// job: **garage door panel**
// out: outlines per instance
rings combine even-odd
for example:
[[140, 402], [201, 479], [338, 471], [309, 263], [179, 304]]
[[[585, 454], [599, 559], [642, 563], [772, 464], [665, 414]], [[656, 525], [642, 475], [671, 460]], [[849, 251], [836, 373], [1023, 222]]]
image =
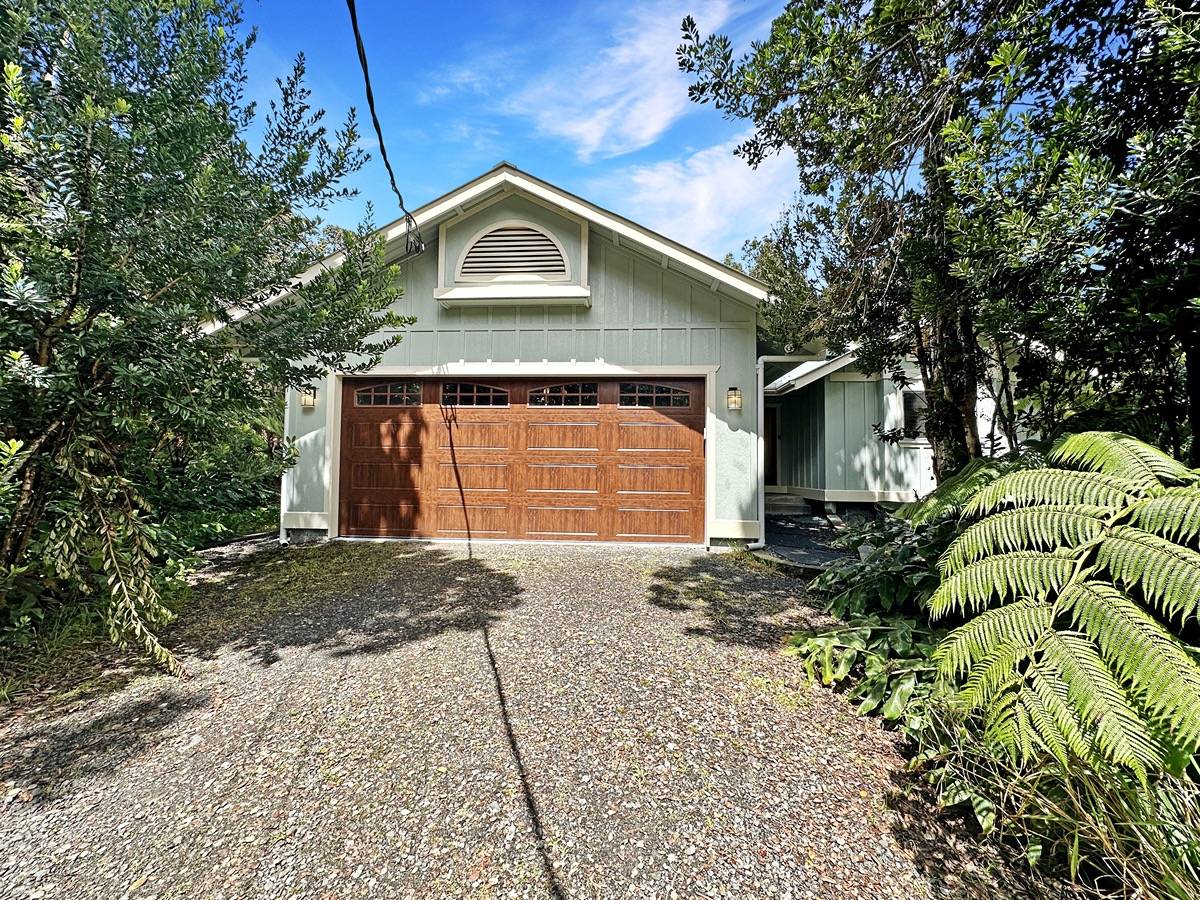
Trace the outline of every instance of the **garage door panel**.
[[511, 520], [510, 507], [506, 504], [487, 504], [439, 502], [436, 511], [436, 531], [442, 536], [465, 536], [469, 534], [478, 537], [508, 536]]
[[392, 462], [353, 462], [350, 468], [350, 489], [355, 490], [419, 492], [421, 485], [421, 467], [419, 462]]
[[599, 422], [544, 422], [533, 421], [526, 425], [526, 446], [528, 450], [535, 451], [573, 450], [586, 451], [599, 451], [601, 444], [601, 426]]
[[490, 462], [473, 463], [469, 462], [450, 463], [443, 462], [438, 464], [438, 488], [443, 491], [452, 491], [477, 492], [481, 491], [510, 492], [512, 488], [511, 481], [511, 468], [508, 463]]
[[506, 451], [513, 448], [514, 423], [502, 421], [456, 421], [449, 425], [443, 424], [439, 429], [439, 450], [474, 450]]
[[615, 482], [614, 489], [617, 494], [665, 494], [691, 496], [697, 491], [697, 468], [687, 463], [673, 464], [653, 464], [619, 463], [615, 469]]
[[550, 462], [548, 463], [527, 463], [525, 469], [525, 488], [527, 493], [534, 494], [557, 493], [598, 493], [601, 487], [600, 468], [599, 463], [582, 464], [578, 463]]
[[357, 422], [352, 426], [350, 446], [355, 449], [369, 449], [392, 450], [409, 449], [419, 452], [422, 446], [425, 427], [423, 422], [415, 421], [381, 422]]
[[[687, 406], [622, 406], [617, 381], [597, 380], [597, 406], [556, 405], [555, 395], [529, 407], [529, 381], [497, 381], [494, 388], [508, 392], [509, 406], [469, 405], [460, 389], [458, 406], [442, 406], [442, 379], [394, 379], [422, 382], [422, 406], [355, 406], [353, 378], [344, 381], [339, 527], [342, 534], [417, 537], [670, 542], [703, 541], [705, 490], [703, 384], [697, 379], [666, 382], [689, 392]], [[411, 400], [412, 391], [394, 393]]]
[[692, 510], [688, 508], [618, 507], [615, 512], [615, 529], [617, 538], [625, 540], [648, 539], [673, 540], [685, 540], [691, 533]]
[[693, 428], [686, 424], [670, 422], [625, 422], [618, 423], [617, 432], [617, 450], [624, 452], [641, 452], [652, 453], [675, 452], [699, 452], [702, 439]]
[[585, 540], [598, 538], [601, 534], [602, 514], [599, 505], [583, 506], [567, 506], [530, 504], [526, 509], [526, 536], [537, 539], [551, 539], [555, 538]]
[[346, 503], [343, 512], [343, 526], [350, 534], [375, 535], [383, 533], [403, 535], [414, 535], [420, 532], [420, 502], [411, 500], [389, 498], [387, 502], [375, 501], [361, 501]]

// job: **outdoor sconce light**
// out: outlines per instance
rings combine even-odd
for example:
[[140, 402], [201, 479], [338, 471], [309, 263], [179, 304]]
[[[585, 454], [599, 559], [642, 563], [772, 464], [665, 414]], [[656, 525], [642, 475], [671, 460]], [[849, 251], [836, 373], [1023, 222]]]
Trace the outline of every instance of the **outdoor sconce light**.
[[739, 387], [730, 387], [727, 392], [727, 409], [731, 411], [740, 411], [742, 408], [742, 393]]
[[300, 407], [303, 409], [314, 409], [316, 405], [317, 391], [316, 387], [305, 387], [299, 394]]

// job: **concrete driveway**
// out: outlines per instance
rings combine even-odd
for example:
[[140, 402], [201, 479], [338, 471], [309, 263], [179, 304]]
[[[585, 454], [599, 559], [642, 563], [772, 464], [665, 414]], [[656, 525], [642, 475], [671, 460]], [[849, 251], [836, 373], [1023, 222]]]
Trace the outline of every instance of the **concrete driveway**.
[[779, 652], [784, 634], [820, 621], [801, 583], [725, 555], [680, 550], [492, 545], [466, 550], [413, 543], [343, 543], [284, 551], [243, 545], [219, 553], [167, 639], [185, 653], [192, 678], [180, 681], [117, 663], [7, 714], [1, 735], [0, 895], [18, 897], [886, 897], [961, 896], [989, 891], [990, 875], [966, 860], [985, 858], [948, 825], [896, 791], [902, 764], [891, 737], [829, 690], [805, 684], [799, 664]]

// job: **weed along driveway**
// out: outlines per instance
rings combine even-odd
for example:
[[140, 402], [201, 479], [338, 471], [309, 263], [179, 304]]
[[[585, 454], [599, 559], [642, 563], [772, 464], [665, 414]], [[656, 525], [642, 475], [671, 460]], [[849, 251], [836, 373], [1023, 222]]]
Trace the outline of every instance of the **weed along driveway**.
[[287, 550], [246, 547], [219, 552], [166, 639], [184, 655], [192, 677], [182, 681], [109, 661], [86, 679], [17, 702], [3, 722], [0, 893], [7, 897], [854, 897], [960, 896], [988, 890], [987, 875], [947, 825], [896, 792], [901, 761], [893, 738], [831, 691], [805, 683], [800, 665], [779, 649], [782, 636], [822, 620], [799, 582], [734, 556], [683, 550], [489, 545], [466, 549], [408, 543], [342, 543]]

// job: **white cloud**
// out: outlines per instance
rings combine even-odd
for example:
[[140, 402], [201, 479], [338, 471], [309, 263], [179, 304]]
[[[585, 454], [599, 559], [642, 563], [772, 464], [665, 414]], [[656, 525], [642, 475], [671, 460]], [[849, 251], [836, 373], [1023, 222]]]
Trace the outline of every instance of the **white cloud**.
[[622, 8], [621, 17], [623, 24], [612, 33], [609, 41], [589, 55], [584, 48], [571, 46], [571, 61], [554, 66], [517, 92], [507, 104], [508, 111], [531, 119], [541, 132], [566, 139], [574, 145], [580, 161], [622, 155], [653, 144], [670, 126], [688, 111], [687, 78], [678, 70], [674, 51], [680, 42], [680, 24], [685, 14], [692, 12], [703, 33], [720, 28], [730, 18], [730, 0], [689, 0], [685, 2], [654, 3]]
[[739, 253], [745, 240], [762, 235], [774, 225], [785, 206], [792, 200], [797, 187], [795, 163], [791, 153], [770, 157], [754, 170], [732, 153], [738, 139], [695, 152], [686, 158], [626, 167], [592, 183], [593, 195], [606, 206], [664, 235], [720, 260], [729, 252]]

